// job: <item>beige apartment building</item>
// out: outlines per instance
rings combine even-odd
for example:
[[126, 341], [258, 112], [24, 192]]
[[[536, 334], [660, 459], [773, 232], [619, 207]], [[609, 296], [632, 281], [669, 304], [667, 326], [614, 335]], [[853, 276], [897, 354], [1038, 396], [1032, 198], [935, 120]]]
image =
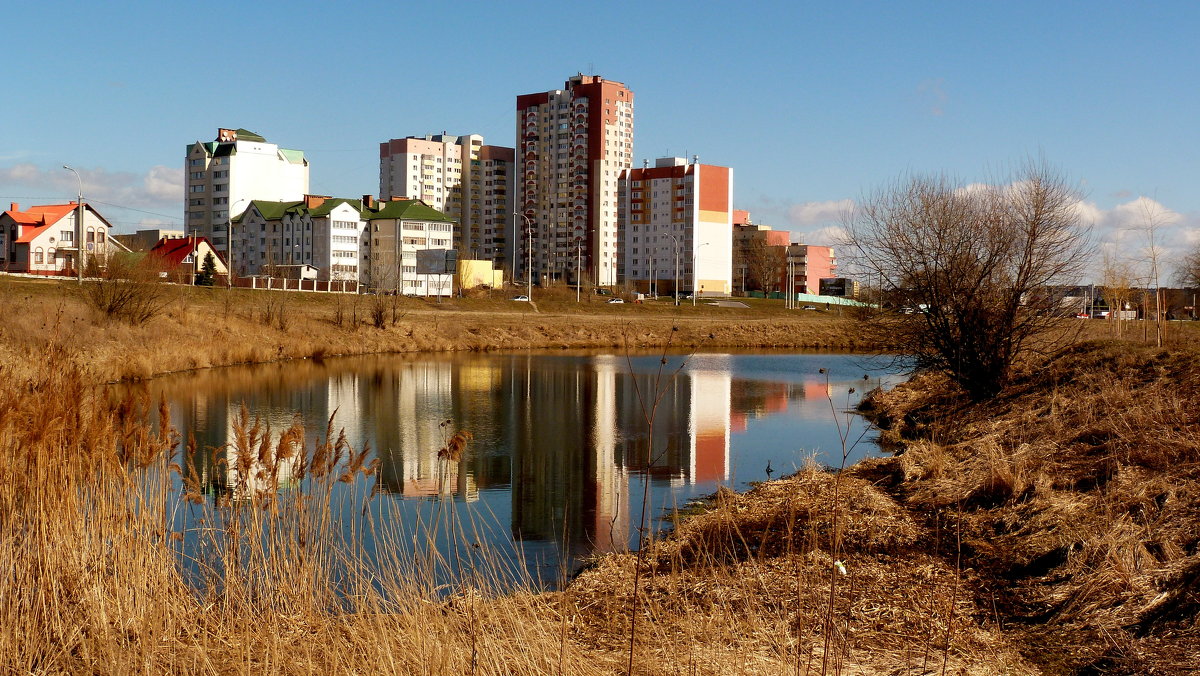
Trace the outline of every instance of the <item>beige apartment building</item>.
[[509, 224], [513, 207], [513, 148], [485, 145], [481, 135], [443, 135], [413, 136], [380, 143], [380, 197], [385, 201], [393, 197], [419, 200], [455, 220], [455, 246], [463, 257], [488, 260], [511, 271], [512, 245]]

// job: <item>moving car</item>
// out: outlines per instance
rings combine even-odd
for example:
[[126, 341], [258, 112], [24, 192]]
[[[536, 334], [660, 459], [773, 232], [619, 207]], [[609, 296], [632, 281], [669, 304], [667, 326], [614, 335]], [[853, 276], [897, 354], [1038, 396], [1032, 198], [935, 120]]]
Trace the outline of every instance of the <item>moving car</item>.
[[529, 296], [523, 294], [515, 296], [510, 300], [515, 301], [521, 301], [526, 302], [530, 301]]
[[620, 298], [612, 298], [608, 300], [605, 302], [608, 304], [619, 304], [624, 303], [624, 300]]

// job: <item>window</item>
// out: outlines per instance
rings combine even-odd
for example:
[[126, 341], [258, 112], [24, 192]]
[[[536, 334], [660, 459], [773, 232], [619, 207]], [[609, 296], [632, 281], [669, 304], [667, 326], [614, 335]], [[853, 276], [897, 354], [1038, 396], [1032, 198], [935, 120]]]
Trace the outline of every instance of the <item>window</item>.
[[225, 192], [227, 188], [227, 184], [218, 184], [213, 186], [213, 192]]
[[61, 230], [59, 238], [60, 242], [73, 242], [73, 238], [74, 232], [71, 230]]
[[34, 252], [34, 264], [43, 264], [43, 258], [44, 256], [42, 248], [37, 248]]
[[189, 187], [189, 193], [202, 193], [206, 192], [206, 187], [203, 185], [193, 185]]
[[190, 178], [196, 180], [203, 179], [205, 175], [203, 171], [190, 172]]
[[86, 242], [89, 244], [94, 244], [96, 240], [96, 234], [93, 229], [89, 228], [86, 234]]

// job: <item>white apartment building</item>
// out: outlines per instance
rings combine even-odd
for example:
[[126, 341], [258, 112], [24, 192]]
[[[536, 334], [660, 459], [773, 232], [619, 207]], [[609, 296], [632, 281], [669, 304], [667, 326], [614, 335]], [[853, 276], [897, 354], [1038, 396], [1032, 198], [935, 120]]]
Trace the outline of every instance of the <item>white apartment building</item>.
[[429, 249], [453, 249], [454, 219], [419, 200], [393, 198], [387, 201], [366, 200], [362, 214], [367, 223], [367, 231], [364, 238], [367, 243], [366, 266], [360, 275], [360, 281], [379, 291], [394, 291], [405, 295], [450, 296], [453, 275], [432, 275], [418, 274], [417, 251]]
[[227, 227], [232, 216], [236, 216], [253, 200], [284, 201], [301, 200], [309, 189], [309, 164], [302, 151], [284, 149], [245, 129], [218, 129], [217, 138], [210, 142], [197, 141], [187, 147], [185, 162], [185, 226], [188, 234], [207, 237], [216, 249], [225, 254], [228, 250]]
[[732, 292], [733, 219], [733, 169], [672, 157], [657, 159], [654, 166], [625, 171], [620, 180], [622, 212], [620, 233], [623, 256], [622, 281], [640, 291], [694, 293], [700, 296], [729, 296]]
[[283, 271], [306, 265], [316, 267], [318, 281], [358, 281], [366, 260], [366, 223], [362, 214], [362, 202], [357, 199], [332, 198], [327, 196], [307, 195], [300, 201], [277, 201], [253, 200], [242, 214], [234, 218], [232, 225], [234, 246], [232, 265], [238, 276], [256, 275], [285, 276]]
[[513, 181], [513, 148], [483, 145], [483, 137], [479, 135], [442, 135], [413, 136], [380, 143], [380, 194], [382, 199], [393, 197], [418, 199], [456, 220], [455, 245], [465, 257], [489, 260], [511, 270], [512, 255], [508, 224], [512, 209]]
[[533, 250], [519, 259], [518, 278], [531, 273], [535, 281], [574, 280], [577, 254], [581, 255], [585, 278], [603, 286], [617, 285], [620, 265], [618, 242], [618, 182], [621, 172], [631, 167], [633, 148], [633, 93], [622, 83], [579, 74], [566, 81], [563, 89], [517, 96], [517, 158], [520, 173], [516, 185], [521, 235], [517, 246], [523, 251], [529, 241]]

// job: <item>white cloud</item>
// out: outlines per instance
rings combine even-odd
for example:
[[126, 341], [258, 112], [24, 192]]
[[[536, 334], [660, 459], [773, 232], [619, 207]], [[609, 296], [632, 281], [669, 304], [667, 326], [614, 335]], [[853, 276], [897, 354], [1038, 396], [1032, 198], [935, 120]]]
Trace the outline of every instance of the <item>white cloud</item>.
[[1157, 251], [1161, 268], [1160, 277], [1163, 284], [1170, 284], [1175, 264], [1188, 250], [1200, 243], [1200, 214], [1177, 212], [1151, 198], [1140, 196], [1109, 209], [1103, 209], [1091, 202], [1081, 201], [1075, 206], [1082, 222], [1091, 226], [1093, 236], [1100, 247], [1111, 255], [1132, 262], [1139, 275], [1148, 275], [1153, 234], [1153, 246]]
[[[170, 213], [182, 210], [183, 183], [183, 169], [156, 165], [143, 174], [128, 172], [112, 172], [102, 168], [86, 169], [77, 167], [85, 198], [118, 206], [162, 211]], [[32, 163], [23, 163], [0, 169], [0, 185], [9, 184], [74, 196], [78, 186], [74, 174], [61, 168], [42, 169]]]

